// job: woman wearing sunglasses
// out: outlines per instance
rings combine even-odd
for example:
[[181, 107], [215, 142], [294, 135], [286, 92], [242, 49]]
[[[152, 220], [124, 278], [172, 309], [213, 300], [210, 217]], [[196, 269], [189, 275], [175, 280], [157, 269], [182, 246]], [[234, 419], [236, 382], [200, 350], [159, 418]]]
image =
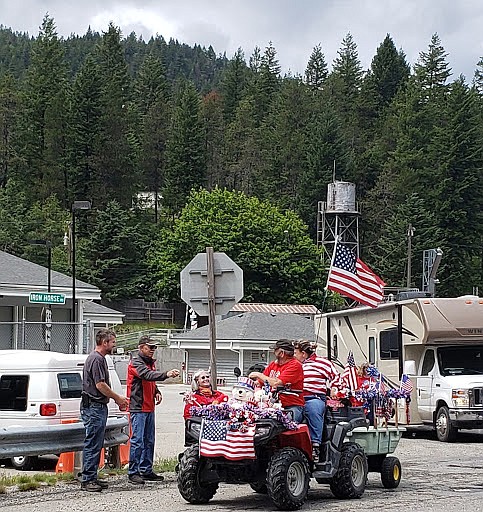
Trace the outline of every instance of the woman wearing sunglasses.
[[221, 392], [213, 390], [211, 385], [209, 372], [201, 369], [193, 374], [192, 385], [192, 392], [188, 397], [184, 410], [184, 419], [190, 418], [190, 410], [192, 406], [200, 407], [205, 405], [218, 404], [228, 401], [228, 396]]

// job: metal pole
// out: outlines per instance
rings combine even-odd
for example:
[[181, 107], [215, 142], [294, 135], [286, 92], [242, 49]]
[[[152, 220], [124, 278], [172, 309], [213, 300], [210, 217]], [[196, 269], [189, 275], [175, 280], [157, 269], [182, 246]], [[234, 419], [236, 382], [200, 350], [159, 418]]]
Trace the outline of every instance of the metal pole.
[[412, 252], [412, 237], [414, 234], [414, 230], [412, 226], [412, 224], [409, 224], [407, 233], [408, 237], [408, 246], [407, 267], [407, 288], [411, 288], [411, 276], [412, 270], [411, 266]]
[[[72, 254], [71, 256], [72, 260], [72, 308], [71, 319], [74, 325], [76, 322], [76, 282], [75, 284], [76, 276], [76, 261], [75, 257], [76, 251], [76, 245], [75, 222], [75, 210], [72, 210], [72, 242], [71, 240]], [[75, 333], [75, 324], [73, 327]]]
[[207, 263], [207, 286], [208, 290], [209, 324], [210, 348], [210, 367], [211, 381], [213, 390], [217, 390], [217, 378], [216, 355], [216, 332], [215, 309], [215, 286], [214, 263], [213, 247], [206, 247]]
[[50, 243], [49, 242], [47, 246], [48, 248], [48, 291], [50, 294], [51, 290], [51, 285], [52, 257], [52, 248]]

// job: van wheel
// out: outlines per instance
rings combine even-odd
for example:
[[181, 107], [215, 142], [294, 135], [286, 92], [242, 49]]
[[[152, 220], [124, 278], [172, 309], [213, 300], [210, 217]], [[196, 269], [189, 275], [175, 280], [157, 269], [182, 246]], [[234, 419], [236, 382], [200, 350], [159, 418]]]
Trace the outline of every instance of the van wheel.
[[19, 456], [11, 458], [11, 463], [13, 467], [18, 470], [33, 470], [37, 466], [38, 458], [37, 456]]
[[456, 440], [458, 429], [451, 425], [448, 407], [442, 406], [437, 412], [435, 423], [436, 434], [439, 441], [444, 442], [452, 442]]

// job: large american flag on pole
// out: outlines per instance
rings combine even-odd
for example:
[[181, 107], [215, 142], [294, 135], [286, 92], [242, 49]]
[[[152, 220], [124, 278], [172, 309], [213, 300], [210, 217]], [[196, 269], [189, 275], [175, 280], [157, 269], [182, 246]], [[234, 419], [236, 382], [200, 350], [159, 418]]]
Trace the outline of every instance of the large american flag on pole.
[[201, 428], [200, 441], [200, 455], [207, 457], [223, 457], [230, 460], [252, 459], [256, 459], [254, 444], [254, 440], [255, 426], [250, 426], [244, 431], [230, 429], [226, 421], [212, 420], [203, 419]]
[[327, 284], [327, 288], [359, 302], [359, 303], [373, 307], [375, 307], [383, 300], [383, 288], [385, 284], [383, 280], [374, 273], [368, 266], [355, 256], [349, 247], [340, 243], [335, 243], [335, 252], [329, 272]]
[[344, 381], [349, 389], [352, 391], [358, 390], [357, 373], [357, 368], [354, 357], [352, 351], [350, 351], [347, 358], [347, 363], [345, 367], [344, 371], [342, 375], [342, 381]]

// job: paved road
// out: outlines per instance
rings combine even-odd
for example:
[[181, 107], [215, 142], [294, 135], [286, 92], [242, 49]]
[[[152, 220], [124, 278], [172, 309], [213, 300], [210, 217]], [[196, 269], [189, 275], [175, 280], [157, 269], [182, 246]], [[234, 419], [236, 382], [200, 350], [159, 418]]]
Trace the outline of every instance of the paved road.
[[[361, 500], [341, 501], [333, 498], [328, 487], [312, 481], [308, 500], [302, 509], [308, 511], [325, 510], [351, 512], [375, 509], [393, 512], [435, 511], [439, 512], [468, 511], [475, 512], [483, 510], [483, 434], [478, 433], [460, 435], [457, 443], [451, 444], [439, 443], [430, 435], [402, 439], [395, 453], [400, 459], [403, 467], [403, 476], [401, 484], [397, 490], [384, 489], [377, 474], [370, 474], [368, 488]], [[219, 491], [208, 507], [203, 507], [187, 504], [178, 493], [174, 474], [168, 474], [164, 483], [149, 483], [141, 490], [127, 483], [125, 476], [109, 478], [110, 488], [100, 495], [92, 495], [79, 490], [78, 484], [64, 484], [43, 491], [18, 492], [0, 496], [0, 512], [38, 512], [40, 503], [50, 512], [79, 512], [95, 510], [122, 512], [150, 512], [207, 510], [240, 512], [253, 509], [270, 511], [275, 509], [266, 496], [256, 494], [246, 485], [221, 485]], [[181, 391], [187, 387], [173, 385], [164, 387], [164, 400], [158, 411], [158, 434], [157, 456], [162, 457], [174, 456], [182, 447]]]

